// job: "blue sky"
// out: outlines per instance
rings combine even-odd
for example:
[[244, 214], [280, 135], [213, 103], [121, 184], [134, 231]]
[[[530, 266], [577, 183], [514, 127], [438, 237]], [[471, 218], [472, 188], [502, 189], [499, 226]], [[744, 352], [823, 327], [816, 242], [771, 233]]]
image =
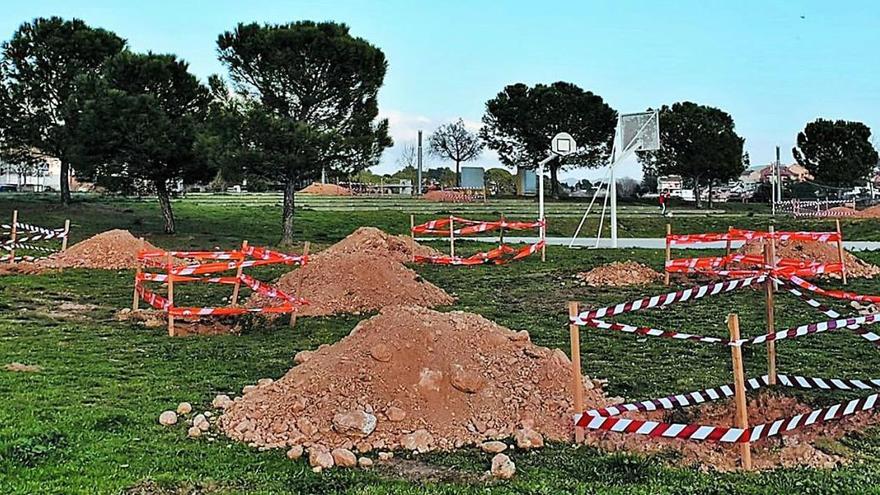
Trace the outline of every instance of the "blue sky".
[[[776, 144], [782, 147], [784, 161], [791, 161], [790, 148], [805, 123], [818, 117], [860, 120], [880, 133], [880, 2], [872, 1], [563, 1], [445, 1], [441, 2], [385, 1], [154, 1], [148, 2], [5, 0], [0, 18], [0, 39], [8, 39], [20, 23], [38, 16], [80, 17], [91, 24], [113, 30], [126, 39], [133, 50], [175, 53], [189, 62], [193, 71], [202, 78], [224, 71], [216, 59], [215, 42], [218, 34], [241, 22], [284, 22], [303, 19], [340, 21], [349, 24], [354, 34], [365, 38], [383, 49], [391, 65], [380, 98], [381, 112], [391, 120], [393, 136], [398, 144], [413, 140], [419, 127], [428, 132], [441, 123], [460, 117], [476, 127], [483, 113], [484, 103], [507, 84], [570, 81], [603, 96], [616, 110], [629, 112], [684, 100], [717, 106], [732, 114], [754, 164], [771, 161]], [[377, 171], [393, 170], [398, 149], [387, 150]], [[640, 175], [637, 163], [625, 164], [622, 175]], [[488, 167], [498, 162], [489, 152], [477, 162]], [[561, 176], [584, 176], [583, 171]]]

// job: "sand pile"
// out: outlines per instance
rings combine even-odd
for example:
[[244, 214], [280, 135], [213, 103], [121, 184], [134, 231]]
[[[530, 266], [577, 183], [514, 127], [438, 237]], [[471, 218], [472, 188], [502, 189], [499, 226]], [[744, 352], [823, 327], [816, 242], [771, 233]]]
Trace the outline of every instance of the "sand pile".
[[870, 207], [858, 212], [857, 216], [860, 218], [880, 218], [880, 205], [876, 205], [871, 207]]
[[299, 193], [327, 196], [348, 196], [352, 195], [351, 190], [334, 184], [324, 184], [316, 182], [299, 191]]
[[[862, 431], [877, 421], [875, 413], [860, 413], [842, 419], [816, 424], [790, 432], [784, 435], [761, 440], [752, 444], [752, 457], [754, 468], [767, 469], [782, 466], [788, 467], [803, 466], [830, 468], [848, 461], [828, 448], [830, 443], [851, 432]], [[658, 452], [672, 448], [682, 454], [678, 465], [697, 465], [722, 471], [738, 469], [740, 456], [738, 446], [717, 443], [655, 438], [648, 439], [644, 436], [601, 432], [589, 432], [586, 436], [587, 442], [609, 450], [624, 450], [640, 453]], [[627, 414], [623, 417], [675, 423], [689, 423], [716, 426], [735, 426], [735, 404], [731, 401], [723, 401], [676, 410], [637, 414]], [[749, 425], [769, 423], [775, 420], [809, 412], [815, 409], [791, 397], [777, 395], [773, 393], [760, 392], [748, 398]]]
[[[830, 243], [799, 241], [784, 241], [777, 244], [776, 249], [777, 257], [825, 263], [835, 263], [839, 262], [837, 245]], [[880, 267], [865, 262], [848, 252], [844, 251], [844, 260], [848, 277], [872, 278], [880, 273]], [[745, 243], [737, 252], [747, 254], [763, 254], [763, 247], [760, 241]], [[834, 278], [840, 278], [839, 274], [834, 273], [826, 275]]]
[[[305, 447], [311, 450], [342, 448], [364, 452], [381, 449], [444, 450], [516, 435], [526, 445], [539, 446], [544, 440], [568, 440], [572, 432], [570, 404], [570, 361], [561, 350], [552, 350], [531, 344], [527, 332], [513, 332], [480, 316], [463, 312], [445, 313], [409, 306], [390, 306], [373, 318], [360, 322], [349, 335], [336, 343], [296, 355], [301, 363], [277, 381], [261, 380], [258, 385], [247, 387], [244, 395], [228, 405], [218, 424], [228, 436], [258, 447]], [[585, 403], [592, 407], [608, 403], [595, 381], [585, 378]]]
[[396, 236], [388, 234], [381, 230], [373, 227], [361, 227], [349, 236], [321, 252], [321, 256], [341, 256], [358, 253], [364, 253], [379, 257], [387, 257], [399, 262], [409, 262], [414, 255], [431, 256], [440, 255], [440, 252], [430, 247], [420, 245], [408, 236]]
[[[309, 304], [300, 308], [299, 315], [316, 316], [373, 311], [394, 304], [417, 305], [427, 307], [433, 307], [453, 304], [454, 298], [441, 289], [421, 278], [418, 274], [401, 263], [410, 260], [413, 254], [434, 255], [439, 254], [436, 250], [420, 245], [408, 237], [390, 235], [376, 228], [362, 227], [341, 241], [312, 257], [307, 264], [284, 275], [274, 283], [276, 287], [286, 292], [300, 295], [308, 300]], [[262, 306], [268, 302], [263, 296], [255, 295], [249, 298], [246, 304], [250, 307]]]
[[597, 287], [606, 286], [617, 287], [643, 285], [647, 285], [657, 281], [661, 276], [661, 274], [647, 266], [637, 262], [631, 261], [615, 262], [597, 267], [587, 272], [578, 273], [577, 277], [590, 286]]
[[63, 252], [54, 254], [43, 260], [39, 260], [36, 264], [44, 268], [82, 268], [115, 270], [122, 269], [132, 269], [137, 267], [137, 254], [142, 249], [154, 250], [156, 247], [147, 242], [143, 243], [126, 230], [116, 229], [99, 234], [73, 245]]

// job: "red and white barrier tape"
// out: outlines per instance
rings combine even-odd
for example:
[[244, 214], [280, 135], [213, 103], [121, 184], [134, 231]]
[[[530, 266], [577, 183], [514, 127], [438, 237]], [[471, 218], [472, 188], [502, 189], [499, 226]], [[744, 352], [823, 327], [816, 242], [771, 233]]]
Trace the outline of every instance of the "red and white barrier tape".
[[839, 232], [809, 232], [801, 231], [795, 232], [781, 231], [772, 233], [768, 232], [738, 229], [730, 229], [727, 233], [676, 234], [671, 234], [666, 237], [668, 244], [673, 245], [735, 241], [747, 241], [772, 238], [781, 241], [794, 241], [835, 242], [841, 240]]
[[500, 265], [524, 258], [533, 254], [539, 250], [545, 245], [544, 240], [539, 242], [516, 249], [506, 245], [501, 245], [489, 251], [477, 253], [468, 257], [453, 257], [446, 255], [425, 256], [415, 255], [413, 261], [417, 263], [469, 266], [488, 264]]

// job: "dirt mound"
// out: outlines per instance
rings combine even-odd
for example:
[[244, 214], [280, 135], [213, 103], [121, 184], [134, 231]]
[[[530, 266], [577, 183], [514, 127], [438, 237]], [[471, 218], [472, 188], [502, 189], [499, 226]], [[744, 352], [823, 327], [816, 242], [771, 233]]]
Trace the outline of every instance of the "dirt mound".
[[[779, 436], [761, 440], [752, 444], [752, 458], [754, 467], [758, 469], [769, 469], [781, 466], [787, 467], [804, 466], [828, 468], [844, 463], [848, 460], [830, 451], [829, 444], [848, 433], [863, 430], [878, 419], [874, 413], [860, 413], [843, 419], [816, 424]], [[632, 452], [657, 452], [673, 448], [681, 453], [680, 465], [694, 465], [725, 471], [738, 469], [740, 455], [737, 445], [725, 445], [717, 443], [655, 438], [647, 440], [645, 436], [598, 432], [592, 432], [587, 435], [587, 442], [611, 450], [626, 450]], [[676, 423], [688, 423], [718, 426], [735, 426], [735, 405], [731, 400], [677, 410], [625, 415], [626, 417]], [[813, 408], [791, 397], [762, 392], [747, 399], [747, 406], [750, 425], [769, 423], [774, 420], [810, 412]]]
[[352, 195], [351, 190], [334, 184], [324, 184], [316, 182], [299, 191], [299, 193], [327, 196], [348, 196]]
[[[354, 313], [377, 310], [392, 304], [409, 304], [430, 307], [448, 305], [454, 303], [454, 298], [441, 289], [422, 279], [417, 273], [391, 258], [363, 253], [354, 252], [342, 255], [320, 253], [312, 258], [306, 265], [282, 276], [274, 285], [285, 292], [300, 295], [308, 300], [309, 304], [300, 308], [299, 315], [320, 316], [335, 314]], [[267, 301], [261, 295], [250, 297], [246, 305], [253, 307], [264, 305]]]
[[34, 275], [42, 273], [44, 270], [34, 262], [22, 261], [14, 263], [0, 262], [0, 276], [13, 275]]
[[375, 256], [387, 257], [399, 262], [409, 262], [414, 255], [431, 256], [442, 254], [430, 247], [420, 245], [408, 236], [396, 236], [388, 234], [381, 230], [373, 227], [360, 227], [349, 236], [321, 252], [321, 256], [340, 256], [358, 253], [363, 253]]
[[137, 267], [137, 254], [142, 249], [154, 250], [156, 247], [147, 242], [143, 243], [126, 230], [116, 229], [98, 234], [90, 238], [73, 245], [63, 252], [54, 254], [36, 263], [39, 267], [48, 268], [82, 268], [115, 270], [122, 269], [132, 269]]
[[[319, 347], [316, 351], [296, 355], [301, 363], [278, 380], [253, 387], [227, 407], [218, 424], [229, 437], [260, 447], [284, 447], [301, 445], [311, 449], [346, 448], [364, 452], [376, 449], [447, 450], [496, 438], [510, 437], [523, 428], [539, 433], [547, 440], [568, 440], [571, 434], [570, 363], [564, 352], [532, 345], [526, 331], [514, 332], [475, 314], [459, 312], [445, 313], [411, 306], [390, 306], [374, 317], [359, 323], [347, 337], [332, 345]], [[595, 382], [586, 377], [585, 403], [592, 407], [608, 402]]]
[[857, 217], [862, 218], [880, 218], [880, 205], [876, 205], [871, 207], [870, 207], [858, 212]]
[[[838, 250], [836, 244], [816, 242], [798, 241], [784, 241], [777, 244], [776, 249], [777, 256], [781, 258], [797, 259], [807, 261], [814, 261], [824, 263], [839, 263]], [[848, 277], [872, 278], [880, 273], [880, 267], [865, 262], [848, 252], [844, 251], [844, 260]], [[737, 252], [745, 254], [763, 254], [763, 248], [760, 241], [755, 241], [744, 244]], [[834, 273], [826, 275], [834, 278], [840, 278], [840, 274]]]
[[834, 207], [822, 211], [816, 216], [849, 217], [854, 217], [859, 215], [859, 212], [856, 210], [848, 207], [842, 206]]
[[640, 285], [647, 285], [657, 281], [662, 275], [649, 267], [637, 262], [631, 261], [624, 262], [615, 262], [597, 267], [587, 272], [578, 273], [577, 277], [590, 286], [597, 287], [605, 286], [614, 287], [618, 287]]
[[482, 200], [482, 192], [467, 192], [459, 191], [436, 190], [432, 191], [429, 191], [423, 195], [423, 199], [427, 201], [463, 203]]

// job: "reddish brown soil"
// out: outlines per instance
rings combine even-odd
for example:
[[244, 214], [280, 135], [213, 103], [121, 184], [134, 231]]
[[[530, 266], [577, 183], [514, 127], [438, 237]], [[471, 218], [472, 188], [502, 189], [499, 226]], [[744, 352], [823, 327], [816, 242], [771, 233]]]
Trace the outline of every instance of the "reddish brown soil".
[[142, 249], [152, 250], [157, 249], [147, 241], [143, 243], [126, 230], [115, 229], [101, 233], [71, 246], [66, 251], [54, 254], [47, 258], [36, 262], [37, 266], [44, 268], [82, 268], [115, 270], [122, 269], [132, 269], [137, 267], [137, 254]]
[[829, 208], [822, 213], [822, 216], [858, 216], [859, 212], [851, 208], [842, 206]]
[[[839, 262], [837, 245], [832, 243], [796, 241], [777, 243], [776, 252], [778, 257], [826, 263], [835, 263]], [[880, 273], [880, 267], [865, 262], [848, 252], [844, 251], [844, 260], [848, 277], [872, 278]], [[741, 247], [737, 252], [748, 254], [763, 254], [763, 245], [759, 242], [750, 242]], [[828, 275], [834, 278], [840, 278], [839, 274], [834, 273]]]
[[359, 253], [368, 254], [373, 256], [390, 258], [398, 262], [410, 262], [414, 255], [433, 256], [442, 254], [430, 247], [420, 245], [408, 236], [396, 236], [388, 234], [378, 228], [370, 227], [360, 227], [352, 234], [321, 252], [321, 256], [340, 256]]
[[[533, 345], [526, 332], [513, 332], [478, 315], [460, 312], [446, 313], [410, 306], [390, 306], [374, 317], [359, 323], [349, 335], [333, 345], [318, 347], [308, 359], [271, 384], [258, 386], [235, 400], [219, 421], [223, 431], [232, 438], [260, 447], [312, 446], [355, 448], [360, 451], [401, 448], [406, 435], [422, 428], [431, 436], [424, 444], [427, 450], [446, 450], [496, 437], [510, 437], [521, 425], [533, 428], [549, 440], [569, 440], [572, 431], [570, 411], [570, 363], [564, 352]], [[333, 416], [351, 411], [368, 412], [377, 418], [376, 430], [366, 436], [344, 434], [334, 429]], [[592, 380], [585, 379], [585, 401], [591, 408], [608, 402]]]
[[857, 217], [862, 218], [880, 218], [880, 205], [876, 205], [863, 210], [858, 212]]
[[[274, 285], [285, 292], [299, 295], [307, 299], [309, 304], [300, 308], [299, 315], [316, 316], [373, 311], [394, 304], [420, 305], [427, 308], [452, 304], [454, 299], [441, 289], [424, 280], [415, 272], [402, 264], [416, 254], [429, 256], [439, 254], [436, 250], [420, 245], [408, 237], [390, 235], [373, 227], [362, 227], [344, 239], [311, 258], [307, 264], [284, 275]], [[256, 295], [249, 298], [246, 304], [250, 307], [265, 306], [268, 302], [264, 297]]]
[[0, 262], [0, 276], [11, 275], [33, 275], [42, 273], [45, 270], [33, 262], [21, 261], [12, 264], [5, 262]]
[[482, 193], [476, 194], [469, 194], [459, 191], [452, 191], [436, 190], [434, 191], [429, 191], [423, 195], [423, 199], [427, 201], [444, 202], [456, 202], [454, 203], [470, 202], [482, 200]]
[[616, 287], [646, 285], [658, 281], [662, 275], [649, 267], [637, 262], [631, 261], [624, 262], [615, 262], [597, 267], [587, 272], [578, 273], [577, 277], [590, 286], [599, 287], [603, 286]]
[[352, 195], [351, 190], [334, 184], [323, 184], [315, 182], [299, 191], [299, 193], [310, 194], [325, 196], [348, 196]]
[[[789, 467], [804, 466], [828, 468], [844, 463], [848, 460], [837, 453], [823, 451], [820, 447], [827, 447], [848, 433], [863, 430], [878, 421], [874, 413], [862, 413], [842, 419], [798, 429], [785, 435], [762, 440], [751, 445], [753, 466], [758, 469], [769, 469], [781, 466]], [[624, 450], [632, 452], [655, 452], [672, 449], [681, 453], [680, 465], [692, 465], [724, 471], [740, 468], [740, 451], [738, 446], [715, 443], [653, 438], [648, 439], [644, 436], [604, 432], [589, 432], [587, 436], [587, 442], [609, 450]], [[683, 422], [719, 426], [734, 426], [735, 408], [731, 400], [673, 411], [661, 411], [636, 415], [632, 414], [626, 417], [678, 423]], [[791, 397], [762, 392], [748, 399], [749, 425], [757, 425], [811, 411], [813, 407], [808, 406]]]

